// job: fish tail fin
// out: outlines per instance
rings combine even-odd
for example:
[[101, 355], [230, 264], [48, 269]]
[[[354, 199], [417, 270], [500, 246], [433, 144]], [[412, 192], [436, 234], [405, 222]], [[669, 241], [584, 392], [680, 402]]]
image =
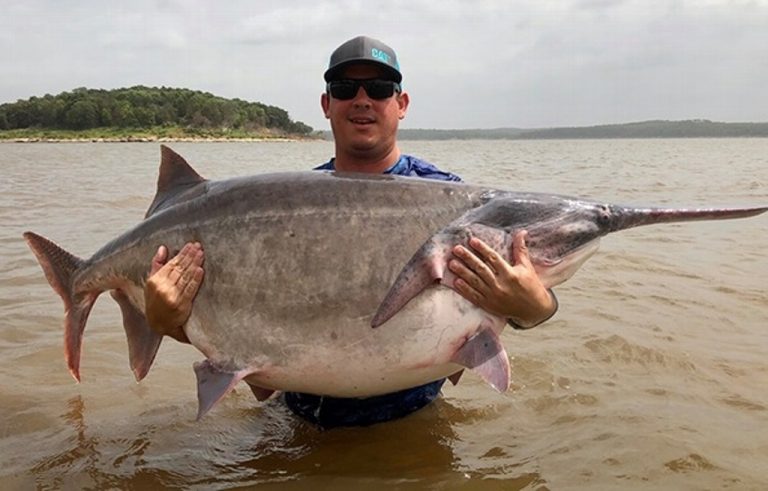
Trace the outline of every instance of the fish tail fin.
[[73, 279], [76, 273], [86, 265], [85, 261], [69, 253], [51, 241], [41, 236], [31, 232], [25, 232], [23, 236], [36, 257], [50, 285], [59, 295], [64, 303], [65, 311], [64, 333], [65, 339], [65, 356], [70, 373], [79, 383], [80, 379], [79, 371], [82, 336], [88, 316], [95, 301], [101, 291], [91, 291], [76, 293], [73, 288]]

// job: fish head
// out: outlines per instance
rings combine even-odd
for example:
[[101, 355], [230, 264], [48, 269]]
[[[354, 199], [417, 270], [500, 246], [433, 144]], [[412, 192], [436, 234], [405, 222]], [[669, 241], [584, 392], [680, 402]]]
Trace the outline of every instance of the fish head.
[[521, 224], [520, 229], [525, 228], [529, 234], [528, 245], [532, 262], [549, 287], [559, 284], [571, 277], [580, 266], [597, 250], [600, 238], [608, 234], [640, 226], [687, 221], [732, 219], [748, 217], [764, 213], [768, 207], [736, 208], [670, 208], [626, 206], [582, 200], [553, 198], [549, 204], [540, 203], [539, 207], [548, 209], [549, 213], [539, 213], [540, 220], [527, 224]]

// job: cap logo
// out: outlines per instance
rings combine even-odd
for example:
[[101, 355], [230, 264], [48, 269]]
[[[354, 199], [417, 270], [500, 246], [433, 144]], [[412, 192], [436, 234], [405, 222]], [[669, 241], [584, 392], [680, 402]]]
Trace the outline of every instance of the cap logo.
[[371, 56], [374, 58], [379, 60], [387, 64], [387, 65], [391, 65], [391, 59], [390, 55], [383, 51], [376, 48], [372, 48], [371, 52]]

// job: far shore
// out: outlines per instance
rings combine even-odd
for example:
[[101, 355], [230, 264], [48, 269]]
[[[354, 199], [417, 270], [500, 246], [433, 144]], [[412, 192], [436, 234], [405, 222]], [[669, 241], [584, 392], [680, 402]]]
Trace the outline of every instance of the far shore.
[[56, 138], [34, 137], [0, 138], [0, 143], [126, 143], [149, 142], [296, 142], [312, 140], [311, 138], [269, 137], [240, 137], [236, 138], [220, 137], [130, 137], [98, 138]]

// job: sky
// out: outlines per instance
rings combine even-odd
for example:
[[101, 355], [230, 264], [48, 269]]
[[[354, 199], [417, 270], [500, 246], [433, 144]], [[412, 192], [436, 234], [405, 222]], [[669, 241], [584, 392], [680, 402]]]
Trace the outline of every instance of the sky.
[[427, 0], [270, 1], [250, 0], [133, 0], [129, 2], [72, 0], [4, 0], [0, 2], [0, 103], [71, 90], [78, 87], [110, 89], [138, 85], [186, 88], [283, 107], [291, 117], [322, 131], [329, 128], [318, 103], [330, 53], [345, 40], [362, 34], [381, 39], [396, 51], [412, 103], [401, 128], [471, 128], [584, 126], [661, 119], [705, 119], [730, 122], [768, 121], [768, 1], [542, 0]]

